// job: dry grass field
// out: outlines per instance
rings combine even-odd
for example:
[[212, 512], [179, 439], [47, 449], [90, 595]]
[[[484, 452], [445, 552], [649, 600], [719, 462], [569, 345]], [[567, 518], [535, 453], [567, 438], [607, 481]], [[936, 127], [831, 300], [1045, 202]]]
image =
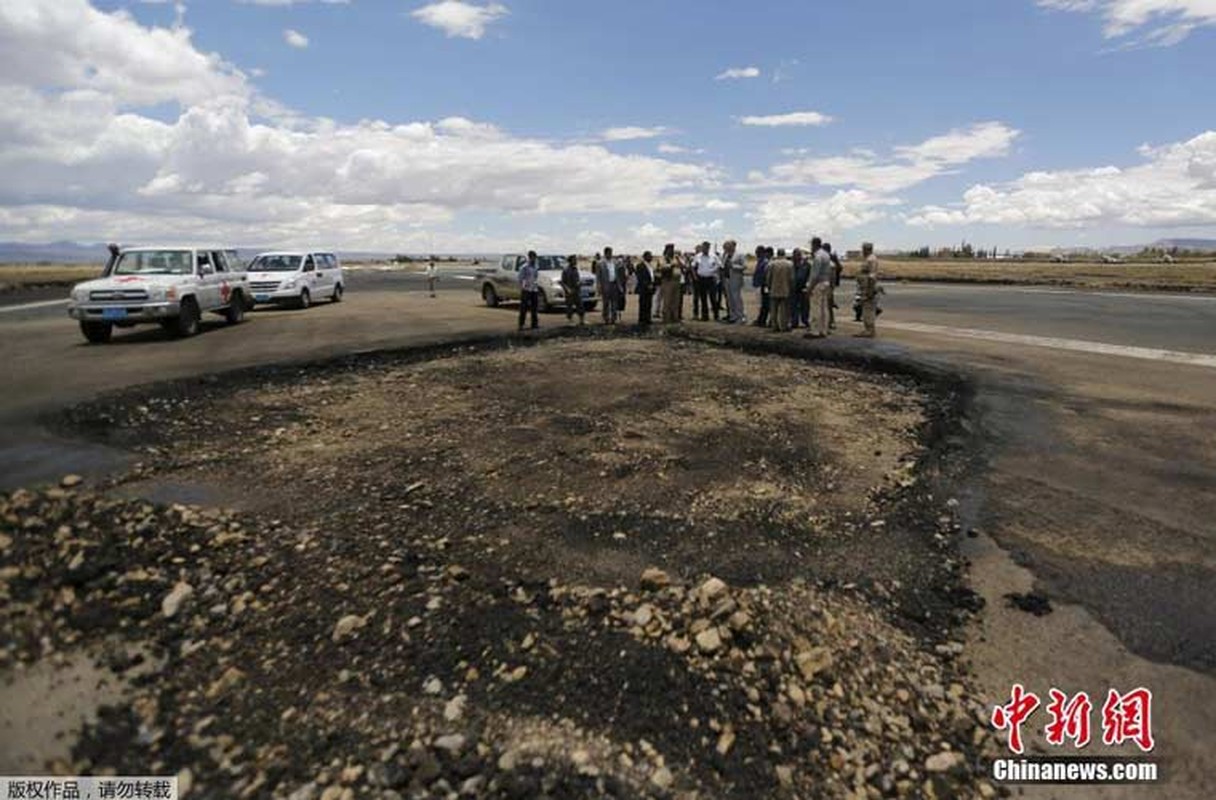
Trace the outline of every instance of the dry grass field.
[[0, 292], [37, 286], [66, 286], [84, 280], [96, 277], [102, 272], [103, 264], [57, 264], [53, 265], [33, 264], [0, 264]]
[[[1052, 285], [1088, 288], [1112, 288], [1142, 290], [1202, 291], [1216, 291], [1216, 262], [1146, 263], [1105, 264], [1097, 263], [1061, 263], [1005, 261], [949, 261], [880, 259], [881, 275], [886, 280], [932, 281]], [[855, 265], [846, 263], [846, 276], [855, 274]]]

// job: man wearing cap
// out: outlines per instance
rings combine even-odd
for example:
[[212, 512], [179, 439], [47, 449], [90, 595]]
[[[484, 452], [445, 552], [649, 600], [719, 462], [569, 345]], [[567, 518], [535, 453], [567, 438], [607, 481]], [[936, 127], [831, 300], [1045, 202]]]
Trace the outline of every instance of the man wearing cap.
[[873, 338], [876, 334], [876, 315], [878, 296], [880, 289], [878, 285], [878, 261], [873, 252], [873, 243], [867, 242], [862, 245], [863, 260], [857, 280], [857, 294], [861, 307], [861, 314], [864, 330], [856, 336], [867, 338]]

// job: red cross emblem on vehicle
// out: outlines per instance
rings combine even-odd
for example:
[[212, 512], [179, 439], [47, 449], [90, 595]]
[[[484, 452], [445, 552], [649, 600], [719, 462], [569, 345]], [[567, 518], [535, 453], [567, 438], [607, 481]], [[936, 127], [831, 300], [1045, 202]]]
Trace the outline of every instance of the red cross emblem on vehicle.
[[139, 282], [143, 280], [140, 276], [125, 276], [117, 279], [117, 282], [124, 283]]
[[222, 281], [220, 287], [221, 301], [227, 303], [231, 294], [231, 289], [227, 281]]

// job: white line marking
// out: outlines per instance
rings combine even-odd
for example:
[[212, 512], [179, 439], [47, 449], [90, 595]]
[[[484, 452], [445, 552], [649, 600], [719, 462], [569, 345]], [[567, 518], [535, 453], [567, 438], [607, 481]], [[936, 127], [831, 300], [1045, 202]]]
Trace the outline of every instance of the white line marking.
[[57, 305], [67, 304], [70, 299], [63, 299], [59, 300], [54, 300], [29, 303], [18, 305], [0, 306], [0, 313], [13, 312]]
[[1116, 356], [1161, 361], [1194, 366], [1216, 367], [1216, 355], [1119, 345], [1091, 341], [1026, 335], [983, 330], [904, 322], [886, 322], [883, 327], [922, 333], [937, 334], [955, 338], [965, 338]]
[[973, 292], [986, 290], [1005, 291], [1014, 293], [1072, 295], [1126, 298], [1145, 300], [1178, 300], [1208, 302], [1216, 302], [1216, 295], [1145, 292], [1117, 292], [1094, 290], [1023, 287], [1000, 284], [984, 284], [964, 285], [941, 283], [929, 285], [926, 281], [916, 283], [893, 281], [889, 281], [887, 285], [892, 288], [893, 293], [907, 293], [949, 291]]

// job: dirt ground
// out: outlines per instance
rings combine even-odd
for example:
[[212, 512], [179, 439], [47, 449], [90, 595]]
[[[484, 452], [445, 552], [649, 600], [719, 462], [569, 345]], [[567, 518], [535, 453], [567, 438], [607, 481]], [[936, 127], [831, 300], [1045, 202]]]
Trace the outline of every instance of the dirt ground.
[[[981, 796], [995, 791], [982, 778], [990, 738], [957, 641], [975, 600], [961, 586], [952, 501], [932, 489], [947, 402], [907, 379], [667, 339], [593, 336], [506, 349], [455, 348], [436, 358], [386, 358], [174, 384], [108, 398], [72, 411], [67, 427], [139, 453], [140, 463], [101, 495], [71, 487], [5, 497], [3, 656], [13, 675], [58, 653], [105, 646], [117, 671], [127, 670], [117, 638], [154, 674], [134, 680], [127, 700], [105, 707], [54, 769], [181, 772], [197, 797], [666, 796]], [[121, 495], [154, 496], [172, 484], [201, 487], [238, 511], [155, 505]]]

